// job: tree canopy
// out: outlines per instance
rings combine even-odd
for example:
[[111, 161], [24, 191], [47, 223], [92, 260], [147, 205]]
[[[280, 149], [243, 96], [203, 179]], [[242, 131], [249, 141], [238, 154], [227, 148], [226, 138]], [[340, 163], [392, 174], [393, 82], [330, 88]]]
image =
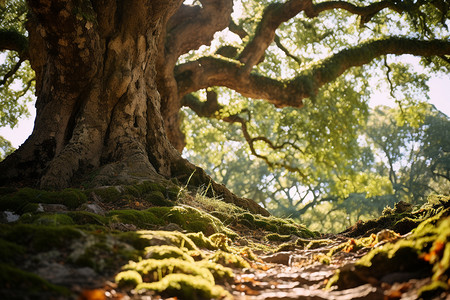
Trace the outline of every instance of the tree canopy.
[[[379, 86], [387, 87], [399, 110], [398, 122], [419, 126], [427, 108], [422, 102], [428, 99], [427, 72], [448, 73], [450, 49], [448, 26], [449, 6], [446, 1], [318, 1], [300, 0], [278, 1], [226, 0], [174, 1], [161, 6], [155, 2], [150, 5], [156, 14], [148, 17], [157, 21], [151, 39], [156, 52], [144, 61], [138, 52], [121, 50], [131, 45], [141, 46], [137, 36], [135, 44], [127, 44], [124, 40], [135, 33], [117, 29], [122, 19], [136, 8], [132, 5], [115, 4], [109, 11], [107, 1], [70, 2], [70, 10], [58, 1], [52, 1], [45, 10], [32, 3], [17, 0], [2, 3], [1, 10], [0, 50], [8, 51], [1, 71], [2, 125], [14, 125], [18, 115], [24, 112], [22, 102], [16, 101], [37, 83], [38, 103], [51, 103], [48, 99], [43, 101], [46, 76], [57, 69], [55, 76], [47, 80], [60, 81], [60, 88], [83, 90], [75, 95], [75, 111], [65, 119], [65, 133], [52, 128], [47, 135], [63, 137], [33, 177], [53, 173], [52, 179], [40, 180], [52, 186], [68, 186], [81, 166], [98, 167], [120, 158], [127, 151], [108, 150], [109, 154], [96, 155], [81, 151], [68, 171], [50, 172], [53, 159], [74, 151], [70, 140], [80, 135], [71, 132], [80, 112], [95, 108], [85, 108], [87, 89], [99, 85], [93, 78], [105, 76], [105, 96], [120, 100], [126, 93], [131, 93], [130, 82], [135, 82], [134, 89], [139, 91], [142, 85], [132, 71], [137, 61], [143, 60], [140, 67], [144, 71], [148, 62], [157, 71], [149, 75], [145, 89], [154, 88], [150, 81], [154, 78], [160, 99], [156, 99], [155, 111], [159, 109], [167, 138], [177, 150], [204, 152], [211, 142], [223, 142], [207, 151], [225, 154], [212, 157], [207, 167], [216, 168], [226, 157], [242, 155], [259, 159], [263, 183], [278, 179], [281, 174], [317, 193], [332, 189], [342, 199], [354, 191], [348, 186], [371, 162], [357, 142], [369, 116], [368, 99]], [[178, 176], [174, 166], [152, 148], [147, 147], [146, 151], [156, 172], [166, 177]], [[406, 54], [419, 56], [423, 69], [421, 73], [395, 57]], [[431, 172], [436, 176], [447, 178], [445, 159], [435, 161]], [[128, 128], [147, 126], [147, 140], [152, 129], [137, 115], [124, 118], [130, 121]], [[391, 174], [388, 181], [372, 172], [382, 187], [391, 186], [397, 192], [396, 177]], [[100, 141], [115, 136], [115, 142], [122, 141], [119, 135], [111, 135], [109, 125], [99, 132]], [[115, 63], [117, 70], [101, 75], [101, 60], [105, 65]], [[135, 57], [122, 65], [106, 51], [115, 51], [113, 55]], [[221, 169], [222, 180], [226, 185], [233, 176], [232, 171]], [[348, 161], [360, 155], [362, 166], [349, 166]], [[430, 146], [437, 141], [429, 141], [428, 156], [438, 155], [439, 150]], [[62, 48], [71, 47], [70, 36], [81, 38], [73, 40], [77, 46], [64, 54]], [[44, 43], [48, 53], [44, 56], [36, 51]], [[73, 86], [64, 81], [69, 75], [77, 82]], [[74, 74], [88, 72], [89, 76], [73, 78]], [[396, 154], [384, 152], [388, 159], [395, 159]], [[78, 24], [89, 33], [76, 32]], [[56, 63], [53, 69], [44, 64], [49, 61]], [[373, 138], [373, 144], [382, 147], [381, 142]], [[359, 192], [372, 193], [370, 186]], [[48, 19], [58, 13], [61, 20]], [[113, 39], [122, 42], [120, 51]], [[128, 30], [139, 28], [133, 22]], [[406, 142], [402, 136], [397, 143]], [[45, 138], [35, 144], [43, 145]], [[14, 81], [19, 86], [12, 90]], [[61, 32], [58, 25], [66, 26]], [[111, 97], [110, 88], [116, 90]]]

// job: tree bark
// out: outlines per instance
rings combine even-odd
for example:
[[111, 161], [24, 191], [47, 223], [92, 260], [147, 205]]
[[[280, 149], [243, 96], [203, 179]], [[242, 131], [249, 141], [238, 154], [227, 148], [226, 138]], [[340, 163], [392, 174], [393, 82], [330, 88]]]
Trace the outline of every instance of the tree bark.
[[[36, 89], [37, 93], [35, 126], [31, 135], [19, 149], [0, 164], [0, 183], [5, 184], [12, 182], [58, 189], [72, 186], [89, 177], [90, 183], [96, 185], [110, 185], [132, 183], [146, 180], [163, 181], [174, 177], [183, 182], [195, 171], [191, 184], [208, 184], [210, 179], [203, 171], [184, 160], [168, 139], [164, 125], [163, 115], [171, 109], [161, 110], [161, 98], [156, 84], [158, 67], [163, 77], [168, 70], [161, 69], [162, 63], [157, 64], [157, 58], [161, 57], [161, 43], [169, 18], [181, 4], [181, 0], [154, 0], [150, 1], [134, 0], [123, 1], [107, 0], [88, 1], [44, 0], [29, 0], [28, 4], [31, 12], [28, 25], [29, 37], [29, 58], [36, 75]], [[232, 202], [256, 212], [268, 213], [251, 200], [237, 198], [223, 186], [213, 183], [214, 191], [228, 202]], [[169, 62], [173, 69], [176, 59]], [[167, 90], [173, 88], [168, 84]]]

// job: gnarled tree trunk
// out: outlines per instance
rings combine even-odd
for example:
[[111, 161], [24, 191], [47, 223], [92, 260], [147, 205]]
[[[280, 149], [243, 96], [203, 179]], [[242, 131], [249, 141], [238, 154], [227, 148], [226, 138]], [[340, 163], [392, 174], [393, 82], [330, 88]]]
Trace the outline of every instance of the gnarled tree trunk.
[[[29, 55], [31, 64], [36, 73], [37, 115], [33, 132], [26, 142], [0, 165], [1, 183], [18, 182], [37, 184], [43, 188], [62, 188], [70, 186], [90, 174], [92, 182], [98, 185], [122, 184], [144, 180], [162, 180], [175, 177], [185, 180], [196, 170], [193, 184], [208, 183], [209, 179], [204, 172], [183, 159], [168, 139], [164, 125], [163, 113], [168, 120], [178, 114], [179, 104], [170, 102], [168, 95], [161, 110], [161, 99], [156, 83], [157, 71], [162, 78], [174, 66], [176, 61], [164, 62], [163, 43], [168, 19], [179, 7], [181, 0], [124, 1], [106, 0], [89, 1], [37, 0], [28, 2], [31, 12], [29, 24]], [[250, 200], [239, 199], [222, 186], [214, 183], [214, 189], [227, 200], [261, 213], [267, 213]], [[176, 92], [176, 87], [159, 80], [165, 90], [165, 96]]]

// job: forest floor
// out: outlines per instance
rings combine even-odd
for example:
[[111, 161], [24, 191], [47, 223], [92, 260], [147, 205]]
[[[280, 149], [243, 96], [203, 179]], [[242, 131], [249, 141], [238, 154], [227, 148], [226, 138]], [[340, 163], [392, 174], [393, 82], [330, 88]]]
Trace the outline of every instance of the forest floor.
[[199, 193], [192, 195], [182, 190], [155, 183], [145, 183], [140, 185], [89, 189], [69, 189], [58, 192], [46, 192], [27, 188], [21, 189], [0, 188], [0, 210], [2, 217], [0, 228], [0, 299], [65, 299], [88, 300], [119, 299], [284, 299], [450, 299], [450, 196], [433, 196], [419, 209], [401, 202], [377, 219], [357, 223], [341, 234], [329, 235], [313, 232], [291, 220], [251, 214], [243, 209]]

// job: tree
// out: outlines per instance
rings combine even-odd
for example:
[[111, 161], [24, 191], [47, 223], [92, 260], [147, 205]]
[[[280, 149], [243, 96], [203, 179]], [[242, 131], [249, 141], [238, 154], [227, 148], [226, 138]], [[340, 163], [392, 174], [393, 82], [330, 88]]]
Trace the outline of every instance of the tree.
[[[449, 149], [448, 135], [450, 123], [449, 118], [431, 106], [423, 104], [413, 124], [403, 119], [404, 114], [399, 111], [382, 105], [371, 109], [367, 125], [359, 127], [357, 154], [349, 159], [337, 160], [334, 169], [322, 168], [314, 159], [310, 158], [308, 168], [312, 178], [303, 178], [295, 173], [277, 168], [271, 170], [263, 160], [252, 159], [251, 151], [243, 138], [239, 141], [239, 135], [225, 127], [195, 119], [186, 124], [188, 137], [185, 156], [194, 163], [204, 168], [216, 180], [223, 183], [236, 194], [253, 199], [276, 216], [290, 217], [299, 221], [314, 230], [339, 232], [361, 219], [367, 219], [379, 217], [386, 206], [394, 207], [394, 204], [401, 200], [419, 205], [424, 204], [430, 194], [448, 194], [450, 182], [447, 177], [450, 167], [448, 163]], [[336, 171], [340, 171], [345, 176], [336, 176]], [[209, 147], [212, 151], [205, 153], [204, 147]]]
[[[450, 181], [448, 174], [450, 172], [449, 153], [450, 142], [447, 134], [450, 128], [450, 121], [446, 115], [429, 107], [425, 108], [422, 122], [415, 126], [397, 119], [400, 115], [394, 110], [386, 107], [377, 107], [369, 122], [368, 127], [365, 132], [375, 153], [380, 159], [376, 167], [378, 173], [388, 177], [391, 183], [397, 199], [417, 204], [425, 202], [427, 196], [431, 193], [439, 193], [444, 194], [448, 193]], [[404, 124], [398, 125], [398, 120]]]
[[[254, 155], [263, 159], [271, 166], [281, 166], [301, 172], [302, 165], [294, 166], [274, 161], [273, 154], [257, 153], [263, 144], [273, 150], [281, 148], [305, 150], [293, 140], [278, 144], [263, 136], [252, 137], [249, 132], [250, 115], [245, 119], [246, 110], [227, 109], [218, 96], [219, 89], [208, 89], [216, 86], [229, 88], [248, 98], [261, 99], [276, 107], [302, 108], [306, 103], [319, 109], [326, 106], [351, 115], [351, 108], [364, 103], [355, 94], [364, 94], [365, 81], [359, 82], [353, 76], [358, 73], [365, 75], [360, 67], [388, 54], [411, 54], [428, 58], [428, 63], [436, 68], [447, 63], [450, 47], [445, 28], [449, 8], [445, 2], [427, 1], [417, 3], [384, 1], [368, 2], [327, 1], [318, 3], [306, 0], [291, 0], [284, 2], [213, 0], [195, 1], [194, 5], [183, 4], [181, 0], [126, 1], [98, 0], [87, 1], [31, 0], [26, 2], [28, 11], [27, 32], [3, 27], [0, 37], [0, 49], [14, 51], [21, 60], [28, 60], [35, 73], [37, 114], [33, 133], [19, 149], [0, 164], [1, 182], [35, 184], [43, 188], [61, 188], [77, 184], [90, 175], [92, 184], [103, 185], [142, 180], [160, 180], [174, 178], [197, 185], [210, 181], [203, 171], [182, 159], [180, 152], [185, 145], [180, 126], [180, 110], [182, 106], [188, 107], [201, 116], [238, 124]], [[240, 45], [224, 45], [208, 56], [189, 52], [212, 42], [215, 33], [227, 29], [240, 37]], [[351, 130], [351, 121], [359, 117], [354, 114], [350, 120], [342, 120], [344, 127], [332, 126], [334, 120], [328, 117], [309, 121], [321, 125], [313, 127], [321, 137], [330, 131]], [[269, 69], [275, 58], [270, 49], [276, 45], [295, 68], [283, 75]], [[333, 91], [353, 93], [353, 100], [346, 103], [326, 103], [326, 99], [333, 97]], [[232, 18], [233, 4], [240, 4], [253, 12], [239, 20]], [[223, 186], [213, 183], [214, 190], [226, 198], [233, 198]], [[291, 42], [298, 43], [298, 51], [291, 53], [289, 32], [296, 36]], [[194, 92], [207, 88], [206, 101], [201, 101]], [[414, 34], [402, 34], [400, 29], [406, 25]], [[394, 28], [398, 31], [394, 37], [387, 33]], [[296, 54], [312, 53], [301, 59]], [[294, 118], [297, 110], [291, 109], [290, 117]], [[360, 18], [357, 26], [346, 26], [357, 22], [355, 17]], [[323, 156], [324, 163], [334, 158]], [[348, 139], [343, 133], [340, 140]], [[240, 205], [251, 205], [244, 201]]]

